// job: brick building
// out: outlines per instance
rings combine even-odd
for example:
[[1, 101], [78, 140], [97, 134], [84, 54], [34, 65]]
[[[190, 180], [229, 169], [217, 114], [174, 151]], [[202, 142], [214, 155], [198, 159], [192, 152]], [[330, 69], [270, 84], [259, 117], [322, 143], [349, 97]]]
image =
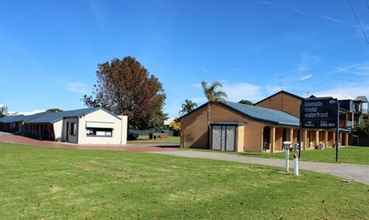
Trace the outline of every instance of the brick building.
[[[246, 105], [237, 103], [229, 102], [206, 103], [190, 113], [180, 118], [181, 124], [181, 147], [187, 147], [204, 148], [225, 151], [235, 151], [239, 152], [248, 151], [267, 151], [274, 152], [281, 151], [283, 142], [288, 141], [292, 143], [297, 143], [297, 139], [301, 104], [304, 98], [285, 91], [280, 91], [260, 101], [253, 105]], [[340, 115], [340, 122], [339, 143], [342, 145], [348, 145], [351, 140], [350, 132], [355, 125], [357, 125], [359, 116], [363, 111], [364, 102], [357, 100], [342, 100], [343, 103]], [[302, 146], [303, 150], [321, 147], [333, 147], [335, 144], [335, 129], [302, 129]]]

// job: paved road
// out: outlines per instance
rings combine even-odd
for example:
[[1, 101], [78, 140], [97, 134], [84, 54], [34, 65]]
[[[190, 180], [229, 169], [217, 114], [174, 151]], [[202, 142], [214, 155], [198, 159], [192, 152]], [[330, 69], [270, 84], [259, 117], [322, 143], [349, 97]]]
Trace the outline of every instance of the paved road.
[[[300, 165], [301, 169], [306, 170], [329, 174], [343, 178], [348, 179], [354, 180], [362, 183], [369, 184], [369, 166], [365, 165], [341, 164], [326, 163], [314, 162], [301, 161]], [[243, 163], [262, 165], [277, 167], [284, 167], [285, 161], [278, 159], [270, 159], [254, 157], [246, 156], [239, 155], [235, 154], [206, 151], [185, 150], [185, 151], [179, 150], [181, 151], [155, 152], [156, 153], [163, 154], [182, 157], [194, 158], [198, 158], [218, 160], [231, 161]], [[293, 163], [291, 161], [291, 167], [293, 167]]]

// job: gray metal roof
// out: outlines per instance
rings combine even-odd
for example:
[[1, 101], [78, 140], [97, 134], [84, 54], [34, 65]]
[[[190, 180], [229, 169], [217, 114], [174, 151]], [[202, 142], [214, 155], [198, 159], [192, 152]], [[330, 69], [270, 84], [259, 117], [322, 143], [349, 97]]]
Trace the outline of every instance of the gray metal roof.
[[0, 118], [0, 123], [12, 123], [16, 122], [35, 123], [54, 123], [61, 120], [66, 117], [81, 117], [97, 110], [99, 110], [95, 108], [87, 108], [83, 109], [73, 110], [68, 111], [58, 112], [44, 112], [31, 115], [27, 115], [27, 116], [23, 115], [7, 116]]
[[10, 123], [19, 121], [23, 121], [22, 120], [24, 117], [24, 115], [16, 115], [12, 116], [5, 116], [0, 118], [0, 123]]
[[256, 120], [259, 120], [268, 122], [281, 125], [294, 126], [299, 126], [299, 120], [298, 118], [287, 113], [267, 108], [259, 107], [260, 106], [249, 105], [232, 102], [221, 102], [230, 108], [236, 111]]
[[68, 111], [56, 112], [46, 112], [42, 115], [33, 119], [29, 120], [25, 120], [26, 123], [54, 123], [61, 120], [66, 117], [81, 117], [97, 110], [99, 109], [91, 108], [86, 108], [84, 109], [72, 110]]
[[17, 115], [7, 116], [0, 118], [0, 123], [12, 123], [25, 121], [34, 119], [43, 115], [46, 112], [41, 112], [43, 113], [39, 113], [31, 115]]

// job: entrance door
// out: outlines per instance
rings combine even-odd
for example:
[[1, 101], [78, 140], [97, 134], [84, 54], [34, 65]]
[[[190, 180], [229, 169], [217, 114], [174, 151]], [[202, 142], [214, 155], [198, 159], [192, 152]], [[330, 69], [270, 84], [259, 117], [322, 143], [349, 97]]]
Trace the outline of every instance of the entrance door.
[[234, 126], [226, 126], [226, 136], [225, 141], [226, 139], [225, 147], [225, 151], [227, 151], [234, 152], [235, 150], [236, 127]]
[[212, 126], [212, 149], [215, 150], [221, 151], [222, 149], [222, 126], [214, 125], [216, 126]]
[[69, 122], [66, 122], [66, 140], [68, 143], [69, 139]]
[[230, 152], [234, 152], [235, 151], [236, 139], [236, 126], [232, 125], [213, 125], [212, 128], [212, 149], [214, 150]]

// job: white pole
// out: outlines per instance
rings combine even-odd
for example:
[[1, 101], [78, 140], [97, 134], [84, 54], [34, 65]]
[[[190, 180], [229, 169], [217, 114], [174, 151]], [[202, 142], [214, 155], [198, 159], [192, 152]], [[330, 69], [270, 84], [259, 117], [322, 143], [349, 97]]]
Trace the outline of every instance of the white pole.
[[295, 153], [294, 160], [294, 174], [295, 176], [299, 176], [299, 159], [297, 155]]
[[285, 152], [285, 168], [287, 173], [289, 173], [290, 168], [289, 157], [289, 153], [291, 142], [287, 141], [283, 142], [283, 148]]
[[290, 170], [289, 165], [289, 150], [287, 146], [285, 144], [285, 162], [286, 172], [289, 173], [289, 168]]

